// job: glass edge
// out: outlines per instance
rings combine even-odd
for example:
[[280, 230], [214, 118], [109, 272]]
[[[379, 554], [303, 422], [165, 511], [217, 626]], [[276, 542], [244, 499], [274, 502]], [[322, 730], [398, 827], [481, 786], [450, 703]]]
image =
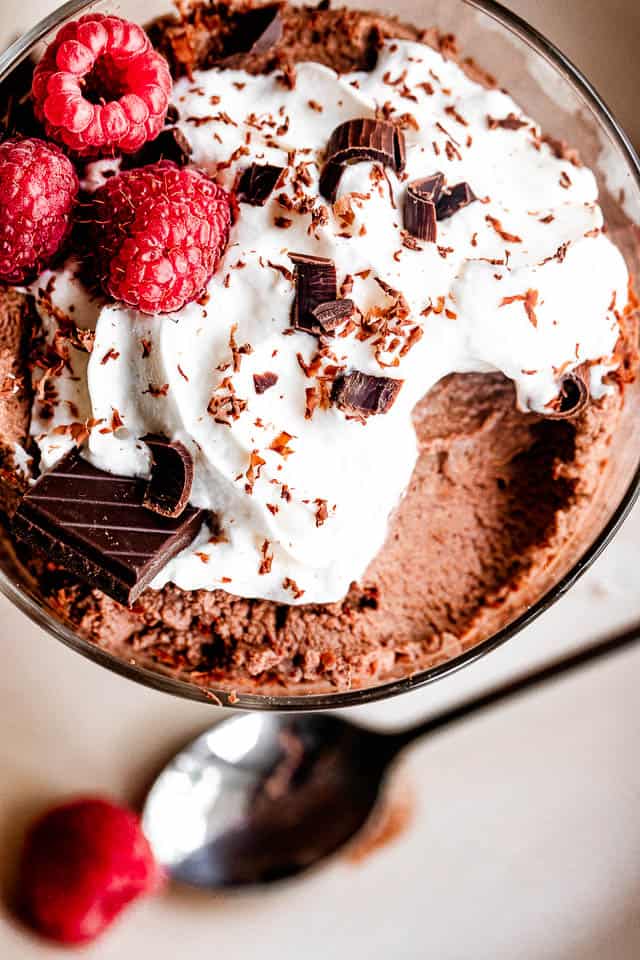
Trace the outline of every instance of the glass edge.
[[[16, 585], [0, 569], [0, 591], [29, 618], [53, 637], [75, 652], [119, 675], [158, 691], [195, 701], [238, 710], [278, 710], [284, 712], [330, 710], [372, 703], [418, 689], [454, 673], [482, 658], [505, 643], [536, 619], [566, 593], [588, 569], [607, 546], [633, 507], [640, 493], [640, 464], [620, 503], [601, 532], [568, 572], [527, 610], [495, 634], [451, 660], [406, 677], [368, 688], [334, 693], [287, 696], [239, 693], [200, 687], [191, 681], [181, 680], [124, 660], [77, 635], [63, 623], [55, 620], [53, 613]], [[501, 24], [544, 56], [572, 83], [595, 111], [626, 156], [640, 191], [640, 159], [629, 137], [592, 84], [564, 53], [534, 27], [495, 0], [461, 0], [468, 6], [478, 10]], [[0, 83], [25, 59], [38, 43], [65, 20], [97, 4], [97, 0], [68, 0], [20, 37], [0, 54]]]
[[57, 8], [19, 37], [9, 46], [0, 53], [0, 82], [6, 79], [10, 72], [24, 60], [36, 45], [62, 22], [87, 8], [96, 4], [96, 0], [69, 0]]

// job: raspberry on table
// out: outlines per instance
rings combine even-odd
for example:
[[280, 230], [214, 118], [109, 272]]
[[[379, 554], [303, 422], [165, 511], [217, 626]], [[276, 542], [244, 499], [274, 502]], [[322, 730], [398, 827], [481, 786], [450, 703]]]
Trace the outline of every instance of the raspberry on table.
[[88, 942], [100, 934], [130, 902], [142, 895], [160, 889], [165, 878], [141, 829], [138, 818], [131, 812], [105, 799], [88, 796], [51, 809], [32, 826], [26, 839], [19, 870], [19, 902], [25, 920], [41, 934], [60, 943], [77, 944]]
[[119, 152], [132, 153], [157, 136], [163, 127], [172, 85], [167, 61], [152, 48], [149, 38], [139, 25], [114, 16], [91, 13], [62, 27], [35, 68], [32, 87], [35, 115], [43, 124], [47, 135], [80, 156], [95, 156]]
[[180, 168], [169, 160], [124, 172], [112, 178], [93, 195], [91, 234], [96, 256], [98, 278], [105, 292], [113, 298], [148, 314], [164, 313], [177, 311], [200, 295], [216, 268], [228, 241], [231, 218], [230, 199], [226, 191], [201, 172], [188, 168]]
[[66, 241], [71, 229], [73, 212], [79, 189], [78, 178], [71, 162], [58, 147], [38, 139], [23, 139], [13, 138], [0, 143], [0, 280], [15, 284], [34, 278], [47, 266]]

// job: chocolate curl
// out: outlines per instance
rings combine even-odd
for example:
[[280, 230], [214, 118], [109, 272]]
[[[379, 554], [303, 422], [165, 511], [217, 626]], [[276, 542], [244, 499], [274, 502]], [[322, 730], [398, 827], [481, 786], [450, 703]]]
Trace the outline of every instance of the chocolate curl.
[[572, 419], [584, 411], [590, 401], [590, 391], [587, 383], [583, 377], [582, 372], [576, 370], [565, 375], [562, 380], [557, 398], [548, 405], [549, 412], [545, 415], [551, 419]]
[[403, 132], [391, 122], [367, 118], [357, 118], [343, 123], [336, 127], [330, 136], [326, 151], [327, 159], [320, 177], [320, 188], [322, 195], [331, 202], [335, 201], [342, 171], [345, 165], [365, 161], [376, 161], [392, 168], [398, 174], [405, 168], [406, 156]]
[[146, 488], [143, 500], [143, 506], [165, 517], [176, 518], [182, 515], [189, 502], [194, 475], [193, 460], [189, 451], [181, 442], [171, 442], [161, 436], [144, 436], [144, 441], [150, 448], [153, 460], [151, 476]]

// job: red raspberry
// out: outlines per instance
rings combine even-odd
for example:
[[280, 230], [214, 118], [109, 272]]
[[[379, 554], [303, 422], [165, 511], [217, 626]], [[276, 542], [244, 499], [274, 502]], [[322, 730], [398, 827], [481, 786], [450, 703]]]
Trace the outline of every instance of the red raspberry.
[[26, 919], [39, 933], [62, 943], [77, 944], [91, 940], [101, 933], [129, 903], [141, 895], [159, 889], [165, 878], [154, 859], [149, 845], [134, 814], [102, 798], [82, 798], [52, 809], [32, 826], [25, 843], [19, 874], [20, 903]]
[[106, 293], [132, 307], [149, 314], [173, 312], [197, 298], [214, 272], [228, 240], [231, 216], [229, 194], [204, 174], [189, 168], [180, 168], [169, 160], [124, 172], [111, 179], [93, 195], [95, 221], [92, 231], [97, 260], [98, 277]]
[[129, 153], [137, 151], [146, 141], [154, 139], [163, 127], [172, 85], [167, 61], [152, 48], [149, 38], [138, 25], [114, 16], [92, 13], [64, 25], [48, 48], [34, 71], [32, 93], [36, 117], [44, 124], [47, 135], [63, 143], [78, 155], [92, 156], [119, 151]]
[[58, 147], [37, 139], [10, 139], [0, 144], [0, 280], [12, 283], [20, 283], [38, 274], [50, 261], [66, 240], [71, 227], [71, 216], [79, 189], [78, 179], [72, 164]]

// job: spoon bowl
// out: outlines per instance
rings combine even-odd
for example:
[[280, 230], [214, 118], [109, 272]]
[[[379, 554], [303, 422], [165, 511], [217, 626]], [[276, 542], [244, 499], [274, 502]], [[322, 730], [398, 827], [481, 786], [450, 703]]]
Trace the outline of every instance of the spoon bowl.
[[246, 714], [223, 721], [184, 748], [159, 775], [148, 796], [143, 813], [143, 828], [160, 862], [175, 880], [203, 887], [231, 887], [263, 884], [291, 877], [333, 854], [360, 832], [376, 806], [388, 766], [395, 752], [390, 738], [368, 731], [329, 715], [292, 715]]

